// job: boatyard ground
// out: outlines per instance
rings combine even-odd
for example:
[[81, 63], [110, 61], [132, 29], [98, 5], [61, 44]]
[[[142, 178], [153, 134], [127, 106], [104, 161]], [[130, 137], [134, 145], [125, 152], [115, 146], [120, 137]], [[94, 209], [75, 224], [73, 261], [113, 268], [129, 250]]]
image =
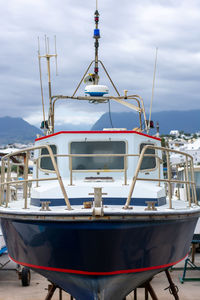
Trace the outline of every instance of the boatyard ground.
[[[47, 290], [49, 282], [43, 277], [34, 272], [31, 272], [31, 281], [30, 286], [26, 287], [22, 287], [21, 282], [18, 278], [16, 271], [12, 270], [16, 266], [12, 261], [6, 266], [6, 270], [0, 270], [0, 300], [44, 300], [47, 294]], [[174, 282], [178, 287], [179, 291], [178, 295], [180, 300], [200, 300], [200, 281], [193, 281], [185, 282], [182, 285], [179, 280], [179, 276], [182, 276], [183, 272], [182, 270], [175, 270], [170, 273]], [[151, 282], [151, 284], [156, 293], [159, 300], [168, 300], [175, 298], [170, 294], [168, 289], [166, 289], [169, 285], [164, 271], [156, 276], [154, 278]], [[193, 277], [200, 278], [200, 270], [193, 271], [187, 271], [187, 277]], [[137, 300], [143, 300], [145, 299], [143, 287], [142, 288], [137, 289]], [[200, 254], [198, 253], [195, 258], [195, 263], [200, 267]], [[70, 300], [70, 296], [63, 292], [62, 295], [62, 300]], [[59, 294], [57, 290], [51, 300], [59, 300]], [[129, 300], [134, 299], [133, 292], [125, 299]], [[179, 267], [183, 266], [184, 262], [182, 262], [178, 265]], [[151, 296], [148, 297], [151, 299]]]

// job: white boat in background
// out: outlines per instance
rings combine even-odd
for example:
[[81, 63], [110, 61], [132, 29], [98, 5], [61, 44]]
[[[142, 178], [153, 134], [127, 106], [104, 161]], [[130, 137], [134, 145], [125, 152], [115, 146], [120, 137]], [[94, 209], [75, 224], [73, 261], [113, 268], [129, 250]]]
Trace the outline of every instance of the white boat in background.
[[[178, 199], [182, 199], [186, 201], [187, 201], [188, 194], [191, 193], [191, 189], [186, 186], [187, 185], [182, 184], [178, 183], [180, 184], [175, 184], [174, 191], [174, 196]], [[193, 171], [193, 175], [196, 188], [197, 200], [199, 203], [200, 199], [200, 166], [198, 165], [194, 165]], [[186, 180], [186, 175], [185, 168], [181, 166], [181, 164], [174, 166], [174, 169], [176, 169], [176, 178], [182, 180]], [[194, 234], [200, 234], [200, 220], [199, 218], [195, 229]], [[190, 180], [191, 178], [191, 172], [189, 169], [189, 173], [188, 175]]]
[[1, 228], [0, 226], [0, 256], [7, 251], [6, 245], [3, 235]]

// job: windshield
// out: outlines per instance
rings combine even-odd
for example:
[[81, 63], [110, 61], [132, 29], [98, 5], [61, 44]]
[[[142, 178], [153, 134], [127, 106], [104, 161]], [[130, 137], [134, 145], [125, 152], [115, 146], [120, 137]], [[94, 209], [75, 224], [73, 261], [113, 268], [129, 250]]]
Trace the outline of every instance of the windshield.
[[[124, 141], [86, 141], [82, 142], [71, 142], [71, 154], [126, 154], [126, 145]], [[104, 170], [112, 169], [113, 170], [119, 170], [124, 169], [124, 157], [76, 157], [72, 159], [72, 169], [75, 170]]]

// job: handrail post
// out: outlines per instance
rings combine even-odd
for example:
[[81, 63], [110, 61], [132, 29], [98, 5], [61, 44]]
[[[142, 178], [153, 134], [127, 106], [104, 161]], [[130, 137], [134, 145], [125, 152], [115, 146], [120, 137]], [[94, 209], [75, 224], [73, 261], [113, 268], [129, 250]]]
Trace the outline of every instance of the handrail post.
[[[191, 207], [191, 203], [190, 188], [190, 184], [188, 183], [186, 183], [186, 185], [188, 193], [188, 197], [189, 207]], [[186, 155], [186, 181], [189, 182], [189, 178], [188, 163], [188, 158]]]
[[1, 194], [0, 205], [3, 205], [4, 201], [4, 191], [5, 175], [5, 163], [4, 159], [2, 159], [1, 168]]
[[[177, 189], [178, 187], [178, 191], [177, 196], [178, 200], [180, 200], [180, 185], [179, 183]], [[176, 170], [177, 180], [178, 178], [178, 165], [176, 165]]]
[[36, 183], [36, 188], [39, 187], [39, 180], [38, 182], [39, 174], [39, 160], [37, 157], [36, 162], [36, 180], [37, 178]]
[[167, 165], [167, 169], [168, 183], [168, 189], [169, 205], [169, 209], [172, 209], [172, 194], [171, 179], [171, 174], [170, 161], [169, 152], [170, 151], [166, 150]]
[[6, 203], [5, 207], [7, 208], [8, 207], [8, 203], [10, 199], [10, 184], [7, 182], [9, 182], [11, 178], [11, 173], [10, 175], [11, 171], [10, 158], [8, 158], [7, 165], [7, 172], [6, 183], [7, 181], [6, 188]]
[[124, 155], [124, 185], [127, 185], [127, 157], [128, 156]]
[[161, 186], [160, 182], [161, 174], [160, 167], [161, 163], [161, 159], [158, 157], [157, 156], [158, 166], [158, 175], [159, 179], [158, 184], [159, 188]]
[[[16, 176], [18, 182], [19, 176], [19, 165], [16, 165]], [[17, 182], [15, 186], [16, 190], [17, 192], [18, 187], [18, 183]], [[16, 198], [17, 200], [17, 197]]]
[[195, 181], [194, 177], [195, 179], [194, 174], [194, 168], [193, 159], [191, 159], [192, 171], [192, 179], [193, 177], [192, 181], [194, 182], [193, 185], [194, 197], [194, 201], [197, 206], [198, 204], [197, 196], [196, 189], [196, 185]]
[[73, 185], [73, 177], [72, 164], [72, 157], [70, 154], [69, 158], [69, 162], [70, 174], [70, 185], [69, 183], [70, 186]]
[[24, 195], [23, 195], [25, 200], [24, 205], [24, 209], [27, 209], [28, 207], [27, 203], [28, 195], [28, 181], [27, 183], [28, 179], [28, 165], [29, 157], [29, 153], [27, 150], [25, 158], [24, 174], [24, 181], [25, 179], [24, 186]]
[[[188, 192], [188, 189], [186, 183], [184, 185], [185, 187], [186, 199], [187, 203], [189, 198]], [[186, 164], [184, 164], [184, 171], [185, 181], [187, 181], [186, 168]]]
[[59, 182], [60, 187], [64, 197], [65, 202], [69, 211], [70, 210], [72, 209], [66, 192], [61, 176], [55, 160], [53, 152], [50, 146], [49, 145], [45, 145], [42, 147], [46, 147], [49, 153], [53, 166], [57, 176], [57, 178]]
[[135, 173], [135, 174], [132, 179], [132, 181], [129, 192], [124, 208], [125, 209], [127, 209], [129, 207], [131, 199], [133, 192], [136, 182], [140, 169], [141, 165], [143, 160], [144, 154], [147, 148], [149, 148], [149, 147], [147, 144], [142, 150], [141, 154], [140, 154], [137, 166]]
[[189, 163], [189, 168], [191, 176], [191, 184], [192, 198], [192, 202], [195, 203], [194, 187], [194, 176], [192, 168], [192, 162], [190, 158]]

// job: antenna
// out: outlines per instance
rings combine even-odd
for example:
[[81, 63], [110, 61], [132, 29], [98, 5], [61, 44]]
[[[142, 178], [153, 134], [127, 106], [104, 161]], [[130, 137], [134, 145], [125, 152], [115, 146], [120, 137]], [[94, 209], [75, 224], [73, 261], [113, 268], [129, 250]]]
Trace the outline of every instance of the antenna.
[[157, 62], [157, 58], [158, 48], [156, 48], [156, 54], [155, 58], [154, 71], [153, 77], [152, 92], [151, 101], [150, 108], [149, 117], [149, 121], [147, 125], [147, 134], [149, 133], [150, 127], [151, 116], [152, 110], [152, 106], [154, 95], [155, 78], [156, 72]]
[[55, 50], [55, 57], [56, 71], [56, 76], [58, 76], [58, 72], [57, 61], [57, 49], [56, 40], [56, 36], [54, 36]]
[[[47, 123], [45, 120], [44, 109], [43, 90], [41, 87], [42, 96], [43, 110], [44, 124], [44, 128], [48, 128], [48, 133], [53, 133], [54, 131], [54, 119], [53, 114], [52, 99], [51, 80], [50, 62], [50, 58], [55, 57], [56, 67], [56, 76], [57, 74], [57, 58], [56, 41], [56, 37], [54, 37], [55, 47], [55, 53], [53, 54], [49, 54], [50, 50], [49, 43], [49, 37], [46, 37], [46, 34], [44, 39], [45, 41], [45, 50], [46, 54], [42, 55], [40, 55], [40, 47], [38, 43], [39, 50], [38, 51], [39, 66], [40, 72], [40, 77], [41, 75], [41, 58], [45, 58], [47, 62], [48, 77], [48, 81], [49, 99], [49, 114]], [[42, 82], [41, 85], [42, 87]]]
[[39, 65], [40, 81], [41, 93], [42, 101], [43, 117], [44, 125], [44, 129], [45, 127], [45, 117], [44, 102], [43, 90], [42, 79], [41, 64], [40, 49], [40, 41], [38, 36], [38, 59]]

